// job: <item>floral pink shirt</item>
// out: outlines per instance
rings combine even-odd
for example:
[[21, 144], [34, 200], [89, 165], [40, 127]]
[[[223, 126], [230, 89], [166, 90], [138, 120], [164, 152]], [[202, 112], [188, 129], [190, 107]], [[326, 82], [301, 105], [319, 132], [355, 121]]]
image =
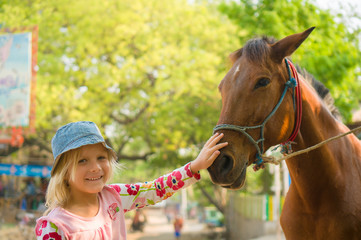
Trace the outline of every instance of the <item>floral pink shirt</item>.
[[190, 163], [184, 166], [151, 182], [131, 184], [112, 184], [104, 187], [99, 194], [99, 200], [100, 206], [98, 214], [94, 217], [90, 218], [81, 217], [71, 213], [60, 207], [53, 209], [49, 214], [38, 219], [35, 230], [36, 234], [38, 240], [52, 240], [75, 239], [80, 240], [99, 239], [126, 240], [126, 230], [124, 218], [124, 213], [137, 208], [143, 208], [144, 206], [153, 205], [171, 196], [178, 190], [189, 186], [201, 179], [199, 173], [192, 174], [189, 167]]

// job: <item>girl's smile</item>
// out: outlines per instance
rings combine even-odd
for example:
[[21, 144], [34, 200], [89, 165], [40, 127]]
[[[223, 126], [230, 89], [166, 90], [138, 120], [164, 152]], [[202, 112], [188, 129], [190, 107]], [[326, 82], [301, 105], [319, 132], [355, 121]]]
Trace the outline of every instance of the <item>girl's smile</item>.
[[86, 180], [93, 181], [99, 180], [104, 177], [102, 176], [95, 178], [86, 178]]

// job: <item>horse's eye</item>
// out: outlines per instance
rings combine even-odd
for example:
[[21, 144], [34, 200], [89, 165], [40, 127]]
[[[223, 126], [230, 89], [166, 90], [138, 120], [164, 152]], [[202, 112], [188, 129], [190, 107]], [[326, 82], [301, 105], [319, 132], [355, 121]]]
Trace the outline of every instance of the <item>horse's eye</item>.
[[260, 78], [254, 88], [255, 89], [262, 87], [263, 87], [267, 86], [270, 82], [271, 81], [267, 78], [261, 78], [261, 80]]

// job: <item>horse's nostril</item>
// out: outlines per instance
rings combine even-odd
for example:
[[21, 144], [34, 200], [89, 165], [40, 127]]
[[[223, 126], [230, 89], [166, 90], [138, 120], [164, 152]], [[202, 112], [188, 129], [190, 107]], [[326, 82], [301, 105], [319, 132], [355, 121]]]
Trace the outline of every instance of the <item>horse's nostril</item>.
[[230, 172], [233, 167], [233, 161], [228, 155], [224, 155], [223, 157], [222, 155], [221, 162], [221, 173], [224, 175]]

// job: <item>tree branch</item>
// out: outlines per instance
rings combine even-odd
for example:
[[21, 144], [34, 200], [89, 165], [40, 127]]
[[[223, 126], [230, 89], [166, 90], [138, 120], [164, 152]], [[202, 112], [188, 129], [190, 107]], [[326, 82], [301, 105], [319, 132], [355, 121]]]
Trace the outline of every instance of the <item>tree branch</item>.
[[138, 120], [140, 117], [145, 111], [149, 106], [151, 104], [147, 103], [145, 105], [135, 116], [131, 117], [128, 116], [123, 114], [124, 118], [125, 119], [121, 119], [113, 114], [112, 113], [110, 117], [118, 123], [124, 125], [126, 125], [134, 122]]
[[151, 152], [141, 155], [130, 155], [122, 154], [118, 153], [117, 156], [118, 154], [118, 162], [120, 159], [127, 160], [143, 160], [145, 161], [149, 155], [153, 154], [153, 152]]
[[225, 213], [224, 207], [219, 204], [205, 189], [202, 185], [203, 184], [197, 184], [197, 185], [200, 189], [203, 194], [222, 214], [226, 214]]
[[50, 146], [49, 145], [49, 144], [45, 143], [39, 139], [42, 139], [40, 138], [25, 138], [24, 146], [34, 146], [34, 145], [39, 147], [41, 151], [42, 150], [45, 150], [51, 154], [52, 152], [52, 150]]

